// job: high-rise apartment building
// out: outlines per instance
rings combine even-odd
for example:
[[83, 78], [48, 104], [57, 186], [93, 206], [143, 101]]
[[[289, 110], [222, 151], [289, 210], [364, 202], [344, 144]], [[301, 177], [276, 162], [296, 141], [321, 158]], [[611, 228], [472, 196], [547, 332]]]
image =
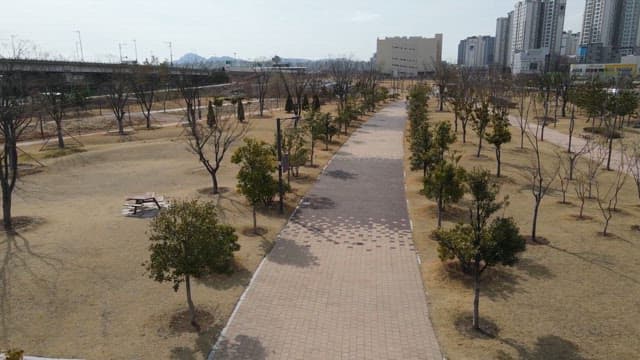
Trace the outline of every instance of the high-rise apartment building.
[[640, 53], [640, 37], [638, 33], [640, 21], [640, 0], [586, 0], [583, 20], [581, 41], [578, 54], [582, 63], [592, 63], [619, 62], [622, 56]]
[[562, 33], [562, 38], [560, 51], [560, 55], [563, 56], [575, 57], [577, 54], [578, 47], [580, 43], [581, 33], [574, 33], [570, 30]]
[[376, 65], [379, 70], [383, 73], [398, 76], [416, 76], [434, 72], [436, 67], [433, 65], [442, 61], [442, 42], [443, 38], [442, 34], [435, 34], [435, 38], [413, 37], [388, 37], [377, 40]]
[[553, 60], [559, 56], [562, 40], [562, 32], [566, 7], [566, 0], [524, 0], [516, 3], [512, 14], [510, 13], [511, 20], [509, 28], [509, 47], [507, 63], [511, 68], [513, 73], [532, 72], [541, 72], [548, 68]]
[[510, 12], [507, 17], [501, 17], [497, 19], [496, 24], [495, 46], [494, 53], [494, 64], [502, 68], [510, 66], [510, 31], [513, 13], [514, 12]]
[[458, 65], [470, 67], [486, 67], [493, 64], [494, 60], [495, 38], [491, 36], [473, 36], [461, 41], [458, 47]]

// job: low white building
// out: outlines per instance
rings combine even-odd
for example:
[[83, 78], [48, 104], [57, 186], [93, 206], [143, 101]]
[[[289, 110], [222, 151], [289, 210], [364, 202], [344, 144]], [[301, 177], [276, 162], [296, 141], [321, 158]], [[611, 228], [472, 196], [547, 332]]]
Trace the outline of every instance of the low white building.
[[544, 72], [547, 58], [549, 54], [549, 48], [539, 48], [537, 49], [531, 49], [519, 52], [513, 54], [512, 63], [512, 74], [538, 74]]
[[377, 39], [377, 51], [375, 56], [376, 66], [381, 73], [390, 74], [396, 76], [415, 76], [424, 75], [435, 71], [434, 65], [442, 61], [442, 48], [443, 34], [435, 34], [435, 38], [413, 37], [390, 37]]

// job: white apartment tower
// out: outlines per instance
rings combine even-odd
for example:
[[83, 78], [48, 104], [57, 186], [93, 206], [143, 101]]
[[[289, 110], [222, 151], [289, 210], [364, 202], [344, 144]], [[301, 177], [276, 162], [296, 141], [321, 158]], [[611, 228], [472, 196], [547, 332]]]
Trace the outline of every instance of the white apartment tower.
[[491, 36], [473, 36], [461, 41], [458, 47], [458, 65], [462, 65], [468, 67], [486, 67], [492, 65], [494, 62], [495, 38]]
[[510, 66], [510, 29], [512, 20], [513, 12], [510, 12], [507, 17], [501, 17], [497, 19], [496, 24], [495, 46], [494, 53], [494, 63], [499, 66], [504, 68]]
[[621, 14], [619, 19], [618, 38], [618, 44], [620, 55], [622, 56], [635, 54], [637, 49], [640, 45], [639, 27], [640, 19], [640, 0], [627, 0], [622, 2], [621, 9]]
[[583, 21], [579, 53], [582, 62], [590, 63], [613, 62], [619, 62], [622, 56], [640, 53], [640, 38], [639, 34], [640, 14], [640, 0], [586, 0]]
[[524, 0], [516, 3], [511, 18], [509, 34], [510, 48], [507, 61], [513, 73], [530, 72], [540, 72], [549, 66], [549, 62], [561, 54], [562, 33], [566, 8], [566, 0]]

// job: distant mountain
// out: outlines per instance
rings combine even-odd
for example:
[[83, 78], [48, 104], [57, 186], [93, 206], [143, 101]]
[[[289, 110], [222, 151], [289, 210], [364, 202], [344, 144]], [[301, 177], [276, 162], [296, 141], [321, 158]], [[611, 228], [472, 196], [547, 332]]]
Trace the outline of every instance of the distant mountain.
[[175, 64], [182, 65], [199, 64], [207, 62], [207, 59], [197, 54], [193, 53], [187, 53], [174, 62]]
[[[187, 53], [174, 62], [176, 65], [183, 65], [204, 64], [209, 67], [219, 67], [230, 64], [237, 66], [246, 66], [252, 64], [253, 61], [242, 59], [235, 59], [234, 57], [226, 56], [213, 56], [208, 58], [208, 59], [198, 54], [192, 53]], [[281, 63], [287, 63], [291, 65], [303, 65], [315, 62], [312, 60], [300, 58], [282, 58]]]

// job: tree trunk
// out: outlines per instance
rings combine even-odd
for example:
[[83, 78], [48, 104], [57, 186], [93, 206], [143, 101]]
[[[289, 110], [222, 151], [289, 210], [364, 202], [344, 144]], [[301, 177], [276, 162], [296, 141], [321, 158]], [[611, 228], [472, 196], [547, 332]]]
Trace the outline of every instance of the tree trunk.
[[482, 141], [483, 137], [481, 133], [479, 137], [478, 150], [477, 148], [477, 153], [476, 157], [479, 158], [481, 154], [482, 145]]
[[152, 110], [148, 109], [147, 110], [145, 115], [146, 121], [146, 128], [147, 130], [151, 129], [150, 116], [151, 118], [150, 111]]
[[212, 192], [214, 195], [219, 193], [219, 187], [217, 177], [215, 172], [211, 174], [212, 181], [213, 187]]
[[257, 234], [257, 221], [256, 210], [256, 206], [254, 205], [252, 209], [253, 223], [253, 229], [255, 234]]
[[13, 230], [11, 213], [12, 195], [10, 189], [8, 189], [8, 183], [6, 187], [3, 183], [2, 195], [3, 221], [4, 229], [6, 232], [10, 232]]
[[523, 149], [524, 149], [524, 139], [525, 131], [524, 127], [522, 128], [521, 129], [521, 135], [520, 148]]
[[191, 295], [191, 290], [190, 277], [189, 275], [185, 275], [185, 287], [186, 289], [187, 299], [190, 315], [190, 324], [196, 328], [200, 328], [196, 320], [196, 315], [194, 303], [193, 303]]
[[463, 137], [463, 144], [466, 143], [466, 124], [463, 123], [462, 125]]
[[570, 158], [569, 160], [570, 164], [569, 173], [569, 181], [573, 180], [573, 176], [575, 164], [575, 158]]
[[608, 135], [608, 145], [607, 166], [607, 170], [611, 172], [611, 166], [610, 168], [612, 153], [613, 141], [617, 118], [614, 118], [613, 126], [610, 127]]
[[496, 152], [497, 168], [497, 177], [501, 177], [501, 152], [499, 147], [496, 147], [495, 152]]
[[63, 135], [62, 126], [61, 120], [57, 121], [55, 121], [56, 125], [56, 129], [58, 140], [58, 146], [61, 150], [62, 149], [65, 147], [64, 143], [64, 139]]
[[536, 232], [537, 228], [537, 221], [540, 203], [541, 203], [541, 199], [536, 198], [534, 209], [532, 225], [532, 232], [531, 239], [533, 242], [537, 242]]
[[437, 228], [440, 229], [442, 225], [443, 202], [442, 199], [443, 195], [442, 186], [441, 187], [440, 192], [437, 204], [438, 209], [437, 224]]
[[476, 256], [473, 272], [474, 290], [473, 313], [473, 318], [472, 322], [474, 330], [480, 330], [479, 319], [479, 308], [480, 286], [480, 262], [479, 255]]
[[310, 161], [310, 166], [312, 167], [314, 166], [313, 162], [314, 156], [314, 141], [312, 137], [311, 144]]
[[583, 213], [585, 201], [584, 197], [581, 197], [581, 202], [579, 214], [579, 218], [582, 219], [583, 217]]
[[123, 121], [124, 113], [122, 113], [121, 118], [120, 116], [117, 120], [118, 126], [118, 132], [120, 135], [124, 135]]
[[458, 131], [458, 113], [456, 112], [454, 112], [454, 132], [457, 133]]

